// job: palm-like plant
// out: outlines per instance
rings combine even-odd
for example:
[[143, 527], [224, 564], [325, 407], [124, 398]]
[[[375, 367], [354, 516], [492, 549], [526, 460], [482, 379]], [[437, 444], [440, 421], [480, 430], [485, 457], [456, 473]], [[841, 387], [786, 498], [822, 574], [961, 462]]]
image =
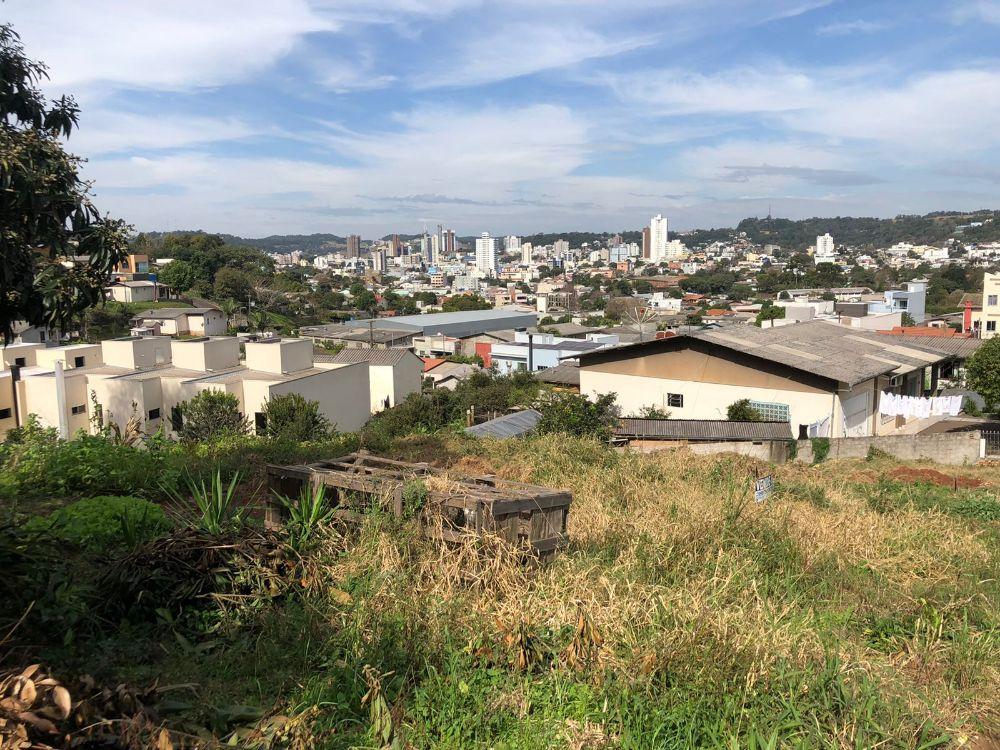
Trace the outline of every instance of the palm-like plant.
[[271, 316], [268, 311], [258, 308], [253, 308], [247, 315], [248, 321], [248, 325], [251, 330], [255, 330], [259, 333], [263, 333], [270, 322]]
[[[219, 535], [242, 525], [245, 519], [247, 507], [236, 507], [236, 490], [242, 476], [238, 471], [228, 484], [224, 483], [221, 477], [221, 470], [217, 470], [207, 485], [204, 479], [197, 481], [189, 475], [185, 477], [188, 490], [195, 504], [199, 515], [195, 522], [197, 526], [212, 535]], [[181, 494], [171, 488], [164, 488], [171, 497], [183, 507], [188, 502]]]
[[329, 521], [333, 514], [333, 509], [326, 498], [324, 485], [304, 485], [301, 490], [298, 497], [293, 499], [278, 495], [279, 500], [288, 512], [289, 518], [286, 526], [289, 532], [289, 539], [293, 548], [300, 550], [307, 542], [320, 525]]
[[227, 328], [235, 328], [233, 320], [237, 313], [244, 309], [235, 299], [228, 298], [221, 301], [219, 304], [220, 309], [226, 317], [227, 321]]

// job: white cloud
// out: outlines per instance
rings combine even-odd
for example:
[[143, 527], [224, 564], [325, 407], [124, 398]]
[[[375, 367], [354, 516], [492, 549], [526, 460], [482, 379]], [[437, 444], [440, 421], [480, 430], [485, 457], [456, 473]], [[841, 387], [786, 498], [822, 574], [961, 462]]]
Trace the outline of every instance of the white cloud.
[[139, 149], [145, 150], [185, 148], [196, 145], [239, 139], [260, 135], [268, 131], [253, 127], [236, 117], [221, 117], [217, 118], [183, 115], [142, 115], [99, 108], [86, 108], [80, 116], [80, 128], [73, 133], [68, 142], [69, 149], [82, 155], [93, 156], [114, 152], [127, 152]]
[[178, 89], [213, 86], [241, 80], [266, 69], [291, 49], [302, 34], [335, 28], [330, 21], [321, 17], [303, 0], [282, 0], [279, 13], [273, 0], [172, 0], [168, 5], [122, 0], [34, 0], [4, 5], [5, 14], [21, 34], [31, 56], [45, 61], [50, 67], [52, 87], [56, 89], [84, 86], [97, 82], [127, 88]]
[[588, 60], [613, 56], [652, 44], [656, 39], [649, 35], [632, 35], [625, 38], [613, 39], [579, 25], [571, 23], [555, 26], [540, 26], [532, 24], [512, 24], [494, 29], [490, 33], [471, 35], [466, 38], [446, 66], [415, 76], [414, 83], [419, 88], [451, 86], [471, 86], [513, 78], [542, 71], [569, 67]]
[[985, 22], [993, 24], [1000, 24], [1000, 0], [965, 0], [956, 4], [952, 11], [952, 18], [956, 23], [977, 22]]
[[859, 34], [872, 34], [887, 29], [889, 24], [882, 21], [873, 21], [861, 19], [837, 22], [830, 23], [822, 26], [817, 29], [818, 34], [824, 36], [841, 36]]

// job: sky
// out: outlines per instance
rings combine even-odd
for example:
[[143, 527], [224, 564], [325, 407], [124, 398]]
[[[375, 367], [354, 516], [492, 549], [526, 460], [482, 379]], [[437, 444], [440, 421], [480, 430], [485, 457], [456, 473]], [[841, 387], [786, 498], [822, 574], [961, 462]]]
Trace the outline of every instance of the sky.
[[1000, 0], [296, 0], [5, 0], [0, 15], [19, 32], [29, 55], [48, 64], [47, 94], [74, 94], [83, 112], [67, 147], [84, 158], [99, 209], [127, 220], [139, 230], [201, 229], [245, 236], [323, 232], [379, 237], [389, 232], [416, 233], [440, 223], [463, 234], [634, 230], [661, 212], [675, 229], [732, 226], [746, 216], [877, 216], [1000, 207]]

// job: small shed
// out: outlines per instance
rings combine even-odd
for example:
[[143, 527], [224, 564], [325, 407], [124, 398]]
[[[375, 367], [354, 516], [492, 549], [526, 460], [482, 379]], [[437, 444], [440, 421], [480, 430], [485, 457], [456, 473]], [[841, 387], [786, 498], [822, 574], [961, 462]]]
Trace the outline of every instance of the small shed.
[[[529, 548], [530, 554], [546, 560], [567, 544], [567, 519], [573, 496], [567, 491], [509, 481], [490, 475], [470, 475], [456, 478], [425, 463], [407, 463], [360, 452], [329, 460], [298, 466], [267, 465], [268, 487], [277, 495], [294, 498], [307, 486], [324, 486], [335, 508], [334, 516], [347, 522], [360, 520], [367, 510], [384, 502], [396, 517], [402, 517], [406, 511], [404, 500], [408, 485], [422, 483], [427, 497], [420, 515], [428, 536], [450, 542], [465, 542], [470, 535], [497, 534], [513, 544]], [[275, 502], [268, 510], [268, 523], [275, 523], [281, 518], [282, 508]]]

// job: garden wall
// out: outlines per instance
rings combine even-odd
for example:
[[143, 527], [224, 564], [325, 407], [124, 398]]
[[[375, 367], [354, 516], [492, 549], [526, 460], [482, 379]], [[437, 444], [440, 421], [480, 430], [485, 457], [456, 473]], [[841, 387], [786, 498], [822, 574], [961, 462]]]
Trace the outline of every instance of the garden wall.
[[[906, 435], [829, 439], [830, 449], [826, 459], [831, 460], [846, 458], [864, 458], [872, 447], [902, 460], [931, 460], [941, 464], [954, 465], [972, 464], [978, 462], [982, 456], [982, 435], [980, 431], [921, 435]], [[799, 462], [812, 463], [814, 458], [811, 440], [799, 440], [796, 458]]]

